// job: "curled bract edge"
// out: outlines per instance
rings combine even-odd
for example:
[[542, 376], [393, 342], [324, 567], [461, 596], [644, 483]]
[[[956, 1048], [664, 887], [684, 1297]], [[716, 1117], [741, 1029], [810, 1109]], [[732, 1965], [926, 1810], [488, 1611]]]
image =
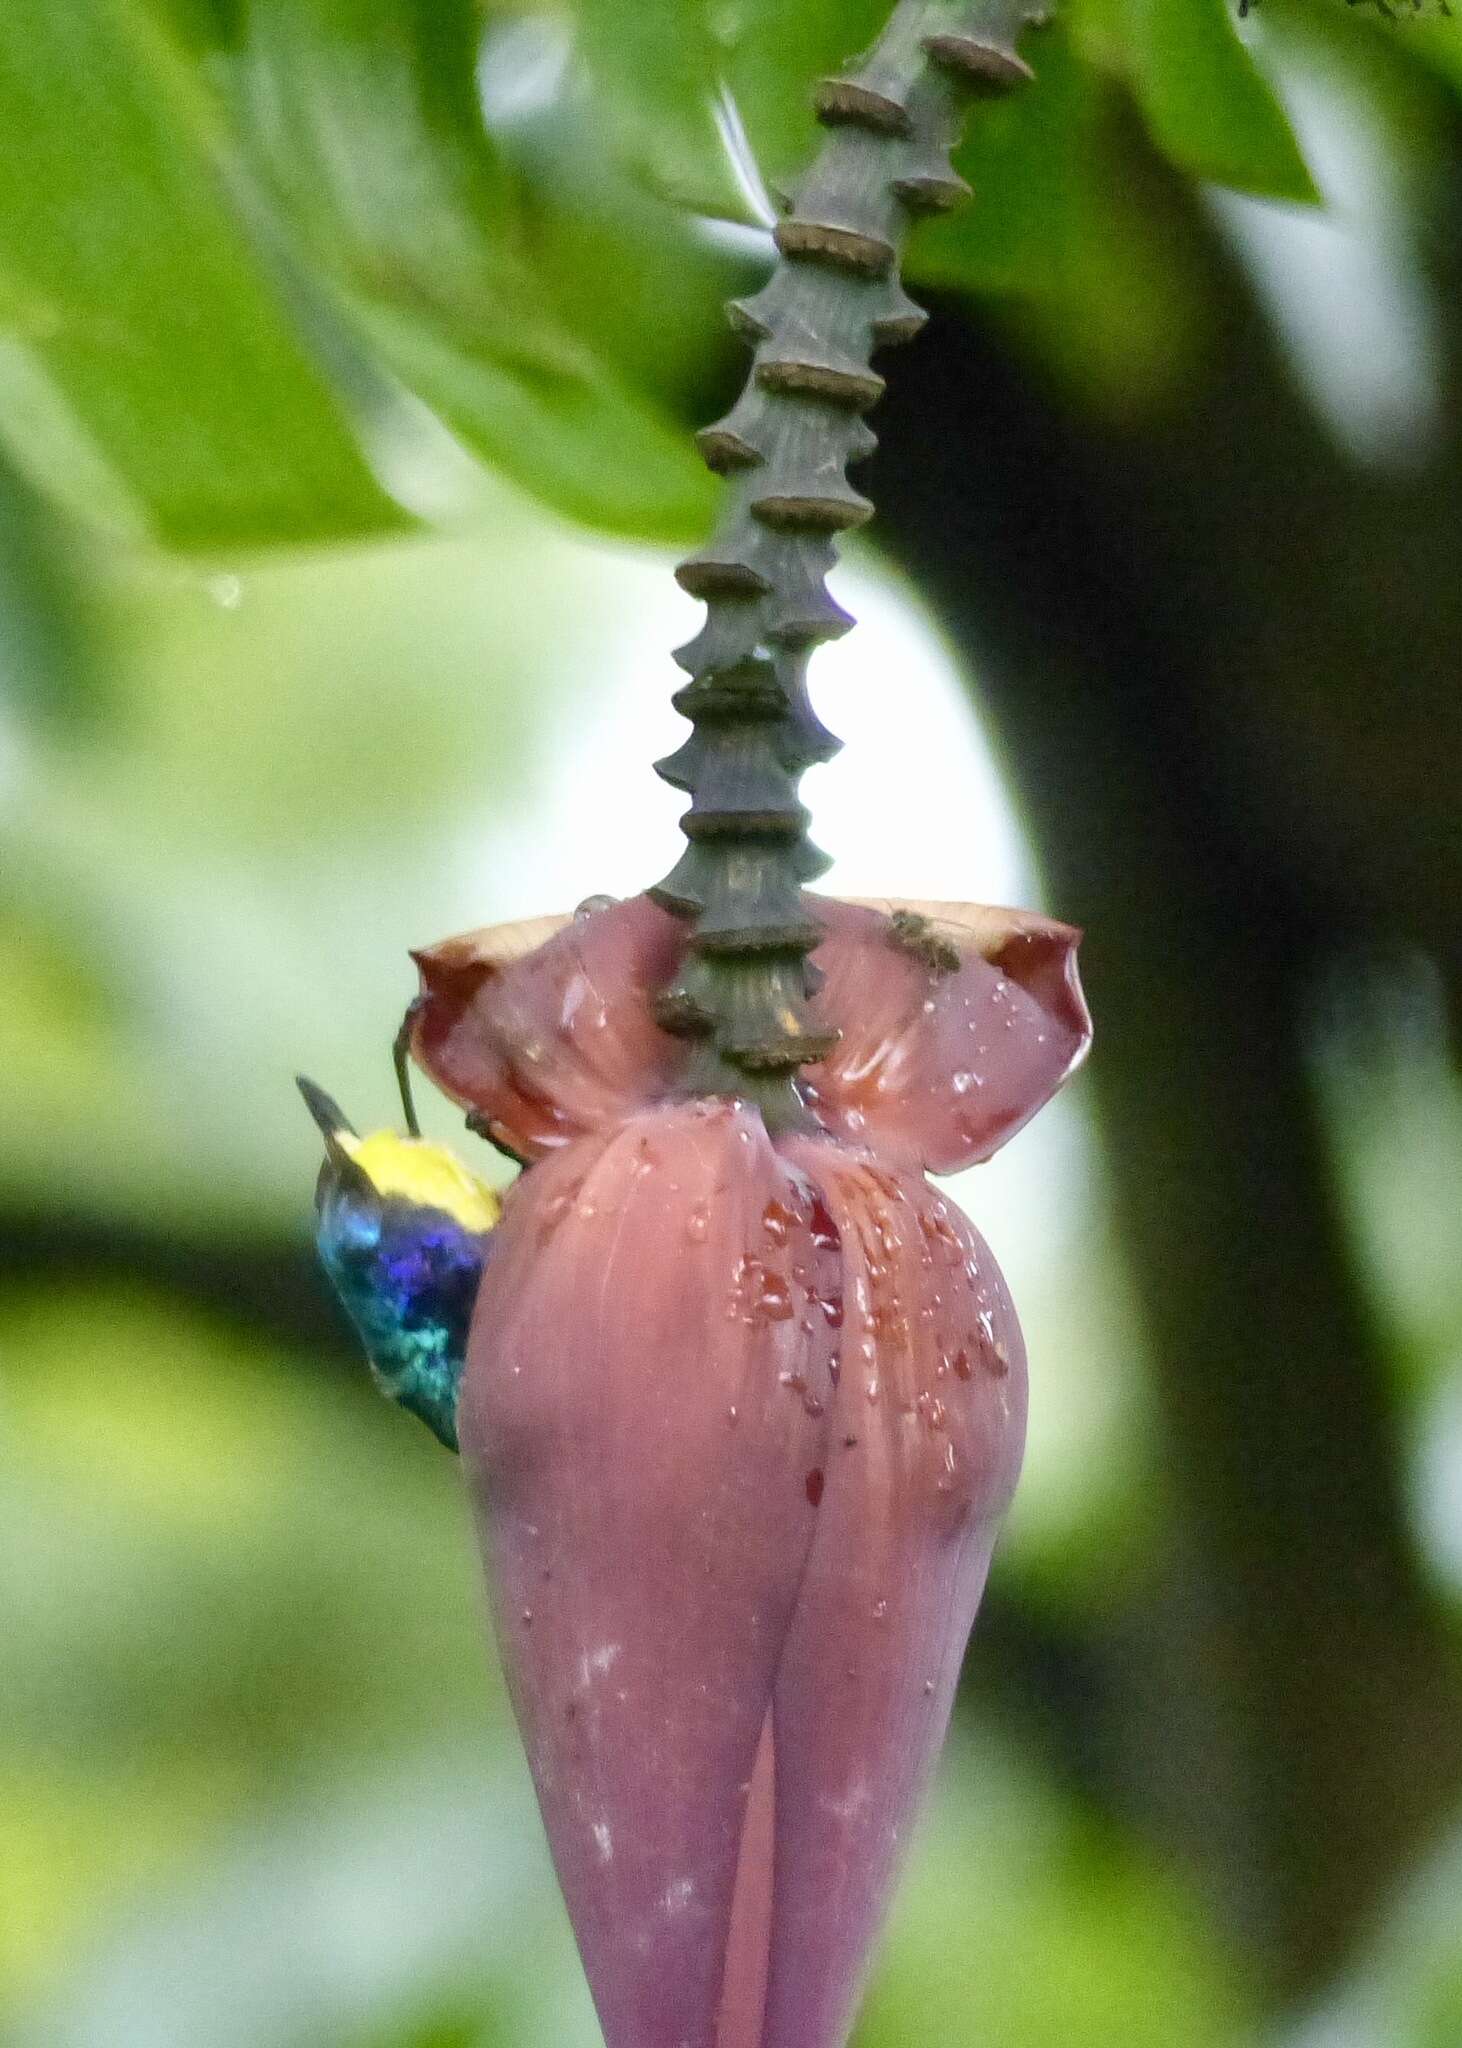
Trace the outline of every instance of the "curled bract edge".
[[[831, 1056], [802, 1070], [801, 1089], [812, 1116], [831, 1136], [868, 1145], [886, 1159], [941, 1174], [987, 1159], [1043, 1105], [1085, 1056], [1092, 1032], [1076, 969], [1077, 929], [1030, 912], [959, 903], [846, 902], [808, 895], [825, 933], [811, 960], [824, 980], [810, 1007], [812, 1023], [841, 1033]], [[470, 932], [415, 952], [423, 986], [412, 1021], [412, 1053], [446, 1094], [477, 1115], [492, 1137], [523, 1159], [537, 1158], [634, 1111], [673, 1097], [685, 1057], [684, 1041], [660, 1029], [652, 1003], [678, 969], [688, 939], [685, 923], [642, 895], [580, 916], [537, 919]]]

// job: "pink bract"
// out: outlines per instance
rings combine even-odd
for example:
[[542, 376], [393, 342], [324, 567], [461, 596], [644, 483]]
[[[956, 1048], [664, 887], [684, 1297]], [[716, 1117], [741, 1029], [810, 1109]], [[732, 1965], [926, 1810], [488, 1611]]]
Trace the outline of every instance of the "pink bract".
[[[1076, 971], [1077, 930], [1031, 913], [957, 904], [874, 906], [811, 898], [826, 933], [812, 960], [825, 979], [811, 1009], [814, 1027], [833, 1022], [842, 1034], [833, 1055], [803, 1072], [810, 1112], [831, 1135], [867, 1144], [886, 1159], [948, 1173], [989, 1156], [1052, 1095], [1088, 1049], [1091, 1028]], [[414, 1020], [413, 1050], [445, 1093], [483, 1118], [500, 1142], [532, 1159], [673, 1094], [685, 1046], [654, 1023], [653, 998], [674, 976], [686, 945], [686, 925], [643, 896], [582, 916], [472, 932], [415, 953], [423, 988]]]
[[806, 1100], [821, 1130], [773, 1139], [747, 1103], [677, 1095], [684, 1045], [655, 1026], [650, 1003], [676, 970], [684, 928], [644, 898], [556, 925], [475, 935], [424, 951], [413, 1048], [432, 1076], [532, 1165], [509, 1193], [479, 1294], [458, 1420], [502, 1653], [554, 1857], [609, 2048], [839, 2048], [948, 1719], [961, 1658], [1022, 1456], [1026, 1362], [1014, 1311], [992, 1256], [963, 1216], [922, 1174], [984, 1157], [1039, 1107], [1083, 1053], [1089, 1034], [1069, 928], [1011, 912], [932, 912], [919, 921], [825, 900], [819, 1007], [843, 1029], [835, 1055], [807, 1073]]

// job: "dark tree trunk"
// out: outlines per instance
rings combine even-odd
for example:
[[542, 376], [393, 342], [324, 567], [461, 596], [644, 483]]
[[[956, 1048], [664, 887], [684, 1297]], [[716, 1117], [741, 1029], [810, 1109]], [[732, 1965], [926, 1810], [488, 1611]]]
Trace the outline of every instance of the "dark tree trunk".
[[[1316, 966], [1385, 905], [1384, 833], [1376, 830], [1356, 878], [1326, 863], [1323, 823], [1306, 842], [1288, 828], [1294, 787], [1276, 797], [1244, 772], [1255, 729], [1235, 735], [1232, 669], [1247, 660], [1293, 687], [1307, 657], [1339, 665], [1326, 687], [1402, 692], [1439, 671], [1440, 650], [1417, 631], [1400, 586], [1371, 617], [1323, 535], [1285, 530], [1299, 504], [1325, 504], [1354, 548], [1355, 485], [1302, 412], [1241, 306], [1234, 314], [1220, 383], [1196, 416], [1104, 443], [951, 310], [901, 366], [879, 420], [881, 534], [963, 649], [1034, 836], [1055, 910], [1080, 922], [1098, 1043], [1090, 1080], [1156, 1379], [1172, 1548], [1125, 1740], [1133, 1800], [1153, 1826], [1199, 1867], [1280, 1999], [1313, 1990], [1342, 1959], [1359, 1926], [1462, 1788], [1462, 1680], [1444, 1627], [1424, 1591], [1408, 1530], [1386, 1363], [1342, 1229], [1307, 1067], [1303, 1023]], [[1346, 625], [1357, 603], [1364, 639], [1346, 648]], [[1392, 632], [1377, 673], [1376, 635]]]

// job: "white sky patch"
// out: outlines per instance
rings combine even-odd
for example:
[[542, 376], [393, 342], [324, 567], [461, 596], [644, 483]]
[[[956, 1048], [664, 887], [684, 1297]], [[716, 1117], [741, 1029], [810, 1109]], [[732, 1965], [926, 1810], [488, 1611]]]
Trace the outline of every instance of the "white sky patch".
[[[853, 560], [834, 573], [834, 593], [859, 621], [853, 633], [813, 656], [812, 691], [819, 714], [846, 746], [832, 762], [809, 770], [803, 786], [817, 842], [834, 860], [817, 887], [826, 892], [1029, 904], [1034, 890], [1031, 862], [994, 761], [953, 661], [899, 580], [867, 560]], [[668, 701], [684, 678], [667, 651], [691, 637], [704, 614], [674, 586], [665, 557], [628, 550], [611, 554], [585, 546], [586, 569], [602, 567], [619, 595], [619, 610], [607, 615], [598, 676], [542, 752], [542, 775], [521, 788], [521, 811], [505, 817], [468, 858], [475, 922], [569, 909], [589, 893], [631, 894], [673, 866], [683, 844], [676, 823], [687, 799], [655, 777], [649, 762], [677, 749], [690, 730]]]

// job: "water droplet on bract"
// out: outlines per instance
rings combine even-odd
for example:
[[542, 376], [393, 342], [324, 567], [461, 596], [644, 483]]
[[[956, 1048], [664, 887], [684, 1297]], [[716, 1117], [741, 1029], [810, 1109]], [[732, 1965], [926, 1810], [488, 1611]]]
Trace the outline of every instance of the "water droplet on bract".
[[728, 1424], [735, 1426], [738, 1420], [738, 1410], [735, 1405], [732, 1405], [728, 1408], [727, 1415]]
[[932, 1432], [940, 1432], [945, 1428], [947, 1419], [945, 1405], [939, 1398], [926, 1392], [919, 1394], [916, 1404], [917, 1410]]
[[803, 1403], [804, 1411], [810, 1419], [819, 1419], [824, 1412], [823, 1402], [810, 1391], [804, 1395]]
[[926, 1680], [923, 1689], [925, 1696], [932, 1696], [935, 1690], [935, 1685], [933, 1680]]
[[955, 1375], [962, 1380], [967, 1381], [972, 1378], [973, 1368], [967, 1349], [961, 1348], [956, 1353], [952, 1362]]
[[820, 1504], [824, 1490], [824, 1474], [821, 1469], [815, 1468], [807, 1473], [805, 1481], [805, 1492], [809, 1504], [815, 1508]]
[[815, 1248], [821, 1250], [837, 1250], [840, 1246], [840, 1236], [829, 1212], [820, 1197], [814, 1197], [810, 1222], [811, 1241]]
[[524, 1626], [531, 1626], [533, 1619], [533, 1612], [531, 1608], [524, 1608], [521, 1613], [520, 1619]]
[[977, 1316], [977, 1322], [980, 1334], [986, 1345], [994, 1345], [994, 1323], [993, 1314], [988, 1308], [979, 1312]]
[[763, 1225], [769, 1239], [779, 1246], [786, 1243], [790, 1228], [796, 1221], [794, 1213], [778, 1200], [771, 1199], [763, 1212]]
[[817, 1303], [828, 1326], [834, 1329], [841, 1328], [843, 1321], [843, 1304], [840, 1296], [815, 1296]]
[[762, 1267], [758, 1262], [752, 1261], [757, 1287], [753, 1308], [762, 1320], [781, 1321], [790, 1319], [794, 1313], [790, 1287], [785, 1278]]
[[590, 894], [575, 907], [574, 916], [576, 920], [583, 921], [598, 913], [613, 907], [617, 900], [611, 894]]
[[951, 1084], [954, 1092], [957, 1096], [964, 1096], [975, 1084], [975, 1078], [972, 1073], [967, 1070], [960, 1070], [953, 1075]]
[[1010, 1371], [1010, 1360], [1007, 1348], [1001, 1343], [997, 1342], [993, 1348], [993, 1369], [998, 1377], [1004, 1377]]
[[686, 1234], [689, 1240], [694, 1243], [704, 1242], [708, 1236], [709, 1226], [709, 1212], [707, 1206], [702, 1203], [692, 1207], [688, 1214], [686, 1222]]
[[881, 1620], [886, 1617], [888, 1609], [888, 1599], [881, 1598], [874, 1601], [872, 1607], [872, 1612], [875, 1619]]
[[935, 1012], [936, 1004], [933, 999], [925, 999], [922, 1005], [923, 1014], [927, 1015], [931, 1015]]
[[870, 1405], [876, 1405], [880, 1398], [880, 1387], [877, 1378], [870, 1378], [867, 1383], [866, 1390], [867, 1399]]

